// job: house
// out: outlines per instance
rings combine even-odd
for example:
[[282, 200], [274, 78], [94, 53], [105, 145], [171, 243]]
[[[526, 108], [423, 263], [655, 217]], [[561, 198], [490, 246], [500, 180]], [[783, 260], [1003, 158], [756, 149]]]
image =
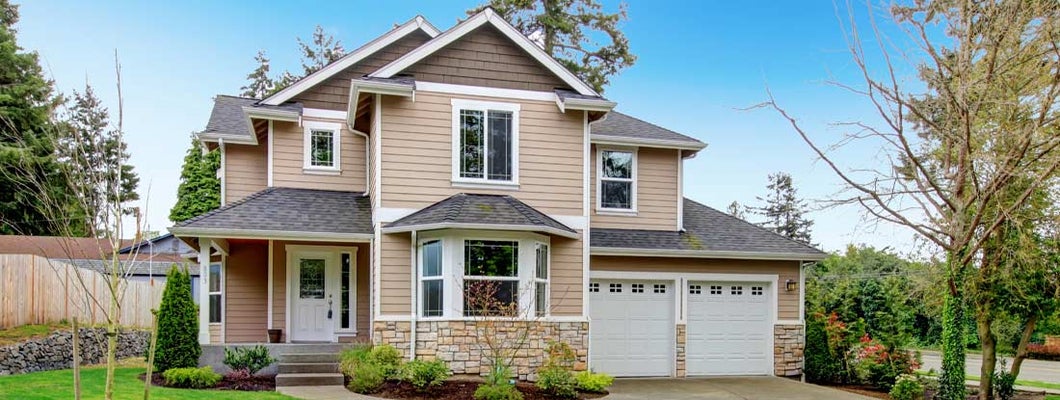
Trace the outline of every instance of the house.
[[438, 357], [456, 373], [484, 373], [474, 308], [464, 306], [474, 287], [488, 283], [497, 302], [517, 305], [534, 325], [530, 349], [516, 361], [521, 377], [531, 373], [541, 363], [544, 340], [565, 340], [577, 350], [580, 365], [619, 376], [800, 375], [803, 337], [803, 266], [825, 257], [821, 251], [790, 240], [683, 197], [684, 162], [706, 147], [702, 141], [613, 110], [617, 104], [603, 97], [488, 8], [443, 32], [421, 17], [414, 18], [264, 100], [218, 96], [201, 139], [209, 149], [221, 149], [222, 208], [172, 226], [171, 232], [197, 249], [199, 264], [211, 274], [204, 282], [199, 340], [205, 345], [263, 342], [268, 329], [280, 329], [285, 343], [369, 341], [392, 344], [410, 357]]

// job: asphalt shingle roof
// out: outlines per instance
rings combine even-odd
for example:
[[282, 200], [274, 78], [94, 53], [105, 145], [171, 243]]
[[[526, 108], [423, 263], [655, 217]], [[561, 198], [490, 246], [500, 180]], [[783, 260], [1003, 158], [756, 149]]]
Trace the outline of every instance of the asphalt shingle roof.
[[299, 103], [286, 103], [278, 106], [258, 105], [259, 99], [248, 98], [226, 95], [217, 95], [214, 100], [214, 105], [208, 122], [204, 132], [216, 133], [228, 135], [235, 135], [250, 136], [250, 128], [246, 117], [243, 111], [243, 107], [254, 107], [297, 112], [301, 112], [303, 106]]
[[820, 258], [827, 254], [815, 248], [790, 239], [763, 228], [686, 198], [684, 202], [684, 232], [628, 229], [591, 229], [590, 241], [591, 247], [610, 248], [633, 248], [695, 251], [749, 253], [775, 253], [779, 255], [805, 255], [809, 258]]
[[181, 228], [207, 228], [266, 231], [294, 231], [305, 232], [369, 234], [373, 232], [370, 200], [364, 193], [354, 192], [285, 188], [268, 188], [244, 198], [202, 215], [179, 223], [174, 227]]
[[626, 138], [670, 141], [677, 142], [685, 142], [691, 145], [704, 145], [702, 141], [653, 124], [616, 111], [611, 111], [601, 120], [591, 123], [590, 127], [592, 135], [601, 135]]
[[574, 230], [526, 204], [511, 196], [503, 195], [465, 194], [460, 193], [433, 204], [421, 210], [388, 224], [386, 228], [394, 228], [446, 224], [504, 225], [549, 228], [576, 234]]
[[[199, 266], [189, 261], [176, 262], [172, 261], [160, 261], [136, 260], [134, 261], [123, 261], [120, 270], [123, 275], [142, 276], [165, 276], [173, 265], [183, 266], [187, 268], [192, 276], [199, 276]], [[56, 259], [56, 261], [68, 263], [77, 267], [86, 269], [102, 273], [110, 273], [110, 262], [101, 260], [77, 259]]]

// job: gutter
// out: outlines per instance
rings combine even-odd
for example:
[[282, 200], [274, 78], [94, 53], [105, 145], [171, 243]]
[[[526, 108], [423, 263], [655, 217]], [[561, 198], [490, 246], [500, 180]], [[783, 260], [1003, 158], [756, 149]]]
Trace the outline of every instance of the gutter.
[[353, 242], [371, 242], [373, 234], [361, 233], [338, 233], [320, 232], [263, 230], [216, 228], [172, 227], [168, 231], [177, 236], [211, 237], [231, 239], [245, 239], [307, 241], [319, 240]]
[[667, 148], [698, 151], [707, 147], [706, 143], [675, 140], [658, 139], [638, 138], [597, 134], [593, 134], [590, 136], [592, 143], [606, 145], [618, 145]]
[[751, 260], [780, 260], [803, 261], [809, 260], [818, 261], [827, 258], [826, 254], [785, 253], [763, 252], [712, 251], [708, 250], [651, 249], [647, 248], [624, 248], [602, 247], [590, 247], [590, 255], [601, 256], [628, 256], [661, 257], [702, 258], [717, 258]]
[[434, 223], [432, 224], [421, 224], [408, 226], [386, 227], [382, 229], [382, 233], [391, 233], [414, 232], [418, 230], [457, 229], [480, 230], [521, 231], [526, 232], [539, 232], [573, 239], [577, 239], [581, 236], [576, 232], [569, 231], [552, 227], [533, 225], [507, 225], [456, 223]]

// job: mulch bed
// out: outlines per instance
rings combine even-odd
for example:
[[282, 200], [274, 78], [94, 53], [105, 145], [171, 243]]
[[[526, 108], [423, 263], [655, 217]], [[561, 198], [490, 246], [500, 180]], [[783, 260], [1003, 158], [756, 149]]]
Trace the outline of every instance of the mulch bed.
[[[875, 398], [889, 400], [890, 396], [887, 393], [872, 387], [852, 385], [847, 385], [843, 386], [831, 386], [831, 387], [848, 392]], [[1033, 392], [1017, 391], [1013, 400], [1044, 400], [1045, 394], [1038, 392]], [[969, 400], [978, 400], [977, 391], [970, 387], [966, 399]], [[926, 390], [924, 400], [934, 399], [935, 392], [931, 390]]]
[[[443, 383], [440, 387], [433, 389], [427, 394], [418, 392], [412, 385], [405, 382], [386, 382], [378, 392], [371, 394], [373, 396], [391, 399], [412, 400], [453, 399], [459, 400], [472, 399], [475, 391], [481, 383], [463, 380], [451, 380]], [[554, 400], [555, 398], [542, 392], [531, 383], [519, 382], [515, 386], [523, 395], [525, 400]], [[602, 397], [607, 394], [599, 394], [581, 393], [579, 399], [594, 399]]]
[[[275, 375], [258, 375], [248, 379], [236, 380], [231, 380], [225, 377], [212, 389], [217, 390], [259, 391], [275, 391]], [[152, 373], [152, 385], [166, 387], [164, 380], [161, 373]], [[143, 380], [146, 374], [139, 374], [140, 380]]]

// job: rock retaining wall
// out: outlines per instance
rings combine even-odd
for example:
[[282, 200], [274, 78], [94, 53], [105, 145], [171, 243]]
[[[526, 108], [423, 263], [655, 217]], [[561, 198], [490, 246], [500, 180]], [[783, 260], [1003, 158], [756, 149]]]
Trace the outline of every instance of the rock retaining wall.
[[803, 325], [774, 325], [774, 374], [777, 376], [786, 377], [802, 375], [805, 339]]
[[[73, 350], [72, 331], [59, 331], [45, 337], [33, 339], [0, 348], [0, 376], [42, 371], [72, 368]], [[81, 328], [79, 337], [82, 365], [96, 364], [105, 362], [107, 341], [105, 328]], [[150, 340], [150, 331], [127, 330], [119, 333], [117, 352], [117, 358], [142, 357], [146, 354]]]

